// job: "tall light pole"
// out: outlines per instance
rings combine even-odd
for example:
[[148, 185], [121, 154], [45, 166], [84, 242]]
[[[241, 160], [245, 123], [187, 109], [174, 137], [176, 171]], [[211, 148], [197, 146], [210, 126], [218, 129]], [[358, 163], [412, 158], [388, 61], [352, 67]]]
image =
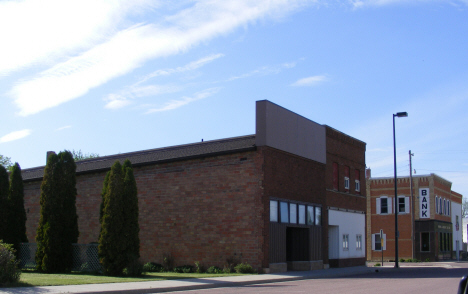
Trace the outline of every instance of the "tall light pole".
[[398, 208], [397, 187], [397, 176], [396, 155], [396, 150], [395, 129], [395, 117], [406, 117], [408, 116], [407, 112], [399, 112], [395, 114], [393, 114], [393, 132], [394, 154], [394, 186], [395, 196], [394, 200], [395, 204], [395, 268], [399, 268], [398, 257], [398, 239], [399, 235], [398, 228]]

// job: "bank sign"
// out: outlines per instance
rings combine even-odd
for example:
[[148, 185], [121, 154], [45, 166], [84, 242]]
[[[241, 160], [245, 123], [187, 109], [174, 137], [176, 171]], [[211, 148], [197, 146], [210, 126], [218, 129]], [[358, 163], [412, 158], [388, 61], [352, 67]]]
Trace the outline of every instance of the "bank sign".
[[429, 192], [429, 188], [420, 188], [419, 190], [420, 214], [420, 218], [430, 218], [430, 203]]

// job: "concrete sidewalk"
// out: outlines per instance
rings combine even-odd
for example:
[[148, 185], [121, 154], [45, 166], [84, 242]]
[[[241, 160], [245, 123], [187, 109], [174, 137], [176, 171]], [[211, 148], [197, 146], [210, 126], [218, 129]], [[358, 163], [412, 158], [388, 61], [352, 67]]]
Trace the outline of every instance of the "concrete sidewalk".
[[46, 294], [69, 293], [80, 293], [87, 294], [98, 293], [102, 294], [119, 293], [129, 293], [133, 294], [166, 292], [201, 289], [239, 286], [265, 283], [289, 281], [295, 280], [324, 278], [341, 277], [384, 270], [387, 269], [374, 267], [360, 266], [359, 267], [339, 268], [335, 268], [323, 270], [292, 272], [277, 274], [272, 274], [252, 275], [194, 279], [174, 280], [153, 281], [125, 283], [91, 284], [79, 285], [57, 286], [31, 287], [9, 288], [0, 288], [0, 293], [17, 294], [31, 294], [35, 293]]

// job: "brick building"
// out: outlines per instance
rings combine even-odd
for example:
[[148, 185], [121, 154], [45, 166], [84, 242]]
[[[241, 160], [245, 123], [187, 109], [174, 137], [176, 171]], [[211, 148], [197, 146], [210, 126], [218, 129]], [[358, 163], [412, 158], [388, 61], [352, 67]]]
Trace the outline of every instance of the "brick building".
[[[79, 243], [98, 242], [100, 195], [105, 175], [115, 161], [128, 159], [132, 162], [138, 189], [141, 262], [160, 262], [164, 253], [173, 253], [176, 265], [191, 264], [198, 260], [206, 266], [216, 265], [222, 267], [230, 256], [249, 263], [255, 268], [273, 272], [300, 269], [305, 270], [335, 266], [365, 264], [365, 185], [360, 185], [360, 179], [364, 179], [365, 159], [365, 144], [330, 127], [318, 124], [268, 101], [256, 101], [256, 134], [252, 135], [94, 158], [77, 162], [77, 208], [80, 235]], [[27, 233], [29, 240], [34, 240], [40, 212], [39, 197], [44, 167], [22, 170], [25, 187], [25, 208], [27, 212]]]
[[[452, 183], [435, 174], [413, 176], [413, 198], [411, 198], [411, 188], [410, 177], [397, 177], [397, 197], [399, 244], [399, 258], [407, 259], [409, 258], [435, 261], [447, 259], [455, 259], [462, 247], [461, 209], [462, 195], [451, 190]], [[381, 260], [383, 255], [383, 260], [395, 260], [395, 207], [394, 178], [370, 178], [370, 170], [367, 170], [367, 177], [366, 181], [367, 189], [367, 260]], [[380, 235], [381, 228], [383, 232], [383, 244]]]

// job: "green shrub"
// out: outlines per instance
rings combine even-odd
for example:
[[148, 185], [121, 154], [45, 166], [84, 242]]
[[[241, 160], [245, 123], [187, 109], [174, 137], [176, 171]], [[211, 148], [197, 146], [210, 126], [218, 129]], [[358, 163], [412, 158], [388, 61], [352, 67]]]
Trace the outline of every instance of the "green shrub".
[[19, 268], [19, 263], [16, 259], [12, 245], [3, 243], [0, 239], [0, 285], [10, 283], [18, 282], [20, 278], [21, 272]]
[[149, 263], [144, 264], [143, 269], [146, 272], [162, 272], [164, 269], [162, 265], [158, 263], [151, 262], [147, 262]]
[[199, 262], [200, 261], [195, 261], [195, 272], [198, 273], [204, 273], [205, 271], [204, 265]]
[[142, 276], [144, 267], [137, 259], [132, 259], [128, 265], [123, 270], [123, 274], [126, 276], [133, 277], [137, 277]]
[[402, 262], [405, 262], [405, 259], [402, 258], [398, 261]]
[[250, 264], [246, 263], [241, 263], [237, 265], [234, 268], [237, 273], [254, 273], [256, 272], [252, 267]]
[[373, 266], [378, 267], [382, 266], [381, 265], [380, 263], [377, 263]]
[[193, 272], [193, 266], [189, 265], [184, 265], [182, 266], [174, 267], [174, 272], [179, 273], [189, 273]]
[[210, 274], [216, 274], [223, 273], [222, 269], [216, 266], [212, 266], [208, 268], [206, 272]]
[[165, 271], [172, 271], [174, 267], [174, 258], [172, 254], [173, 253], [165, 253], [164, 252], [163, 257], [162, 265]]
[[235, 256], [231, 256], [227, 258], [226, 259], [226, 263], [223, 270], [226, 273], [231, 273], [235, 272], [235, 266], [237, 266], [240, 262], [240, 260]]
[[430, 260], [431, 259], [427, 258], [426, 257], [425, 262], [430, 262]]

